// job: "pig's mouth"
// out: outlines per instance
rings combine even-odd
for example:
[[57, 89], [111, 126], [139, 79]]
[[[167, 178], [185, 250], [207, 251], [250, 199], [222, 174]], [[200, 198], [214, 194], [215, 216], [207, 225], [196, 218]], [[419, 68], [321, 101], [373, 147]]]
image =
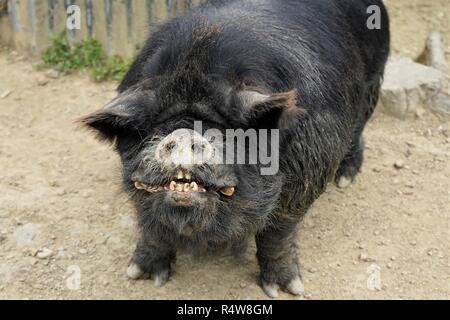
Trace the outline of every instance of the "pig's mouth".
[[196, 194], [214, 193], [223, 195], [227, 197], [232, 197], [235, 193], [236, 189], [235, 186], [231, 186], [219, 187], [207, 185], [204, 183], [193, 178], [192, 174], [190, 172], [179, 170], [175, 176], [167, 183], [162, 185], [150, 185], [146, 183], [139, 181], [135, 181], [135, 188], [138, 190], [142, 190], [152, 194], [165, 192], [169, 192], [177, 194], [181, 196], [188, 196]]

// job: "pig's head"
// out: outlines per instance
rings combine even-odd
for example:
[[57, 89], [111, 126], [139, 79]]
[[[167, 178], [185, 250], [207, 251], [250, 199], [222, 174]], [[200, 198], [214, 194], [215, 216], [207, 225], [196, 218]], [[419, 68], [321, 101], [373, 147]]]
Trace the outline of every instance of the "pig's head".
[[[137, 209], [140, 224], [142, 228], [181, 239], [200, 239], [212, 242], [221, 242], [242, 237], [261, 228], [278, 204], [282, 183], [282, 174], [262, 175], [262, 162], [240, 164], [235, 162], [239, 152], [244, 152], [248, 161], [250, 152], [265, 150], [266, 156], [283, 151], [277, 149], [267, 150], [271, 139], [275, 140], [270, 130], [287, 125], [295, 113], [295, 92], [276, 94], [265, 94], [257, 90], [232, 88], [225, 85], [211, 85], [199, 95], [180, 95], [173, 87], [147, 80], [134, 85], [121, 93], [104, 108], [81, 119], [81, 123], [96, 132], [99, 138], [113, 143], [121, 158], [123, 166], [123, 182]], [[256, 144], [245, 149], [232, 147], [227, 139], [227, 130], [245, 129], [266, 129], [268, 140], [263, 147], [258, 140]], [[227, 155], [233, 151], [236, 157], [231, 162]], [[273, 146], [277, 147], [278, 135], [274, 142]]]

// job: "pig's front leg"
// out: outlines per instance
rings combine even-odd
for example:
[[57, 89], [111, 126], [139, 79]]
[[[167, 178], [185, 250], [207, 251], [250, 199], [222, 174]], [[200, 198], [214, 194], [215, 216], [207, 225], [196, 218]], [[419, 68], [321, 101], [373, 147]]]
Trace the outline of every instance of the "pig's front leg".
[[138, 243], [133, 257], [127, 271], [127, 276], [131, 279], [136, 280], [150, 276], [150, 278], [154, 280], [156, 287], [161, 287], [165, 285], [169, 279], [173, 271], [176, 258], [176, 251], [168, 244], [144, 235], [143, 235]]
[[298, 261], [296, 240], [298, 222], [287, 221], [289, 222], [278, 222], [257, 235], [256, 237], [257, 249], [257, 256], [261, 272], [261, 284], [264, 291], [270, 298], [277, 298], [279, 288], [294, 295], [301, 295], [304, 291], [304, 287], [301, 278]]

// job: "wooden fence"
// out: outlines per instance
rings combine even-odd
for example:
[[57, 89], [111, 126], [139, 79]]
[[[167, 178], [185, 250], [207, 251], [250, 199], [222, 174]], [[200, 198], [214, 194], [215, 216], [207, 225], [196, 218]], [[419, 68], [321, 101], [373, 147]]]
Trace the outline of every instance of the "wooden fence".
[[0, 0], [0, 44], [14, 47], [18, 50], [36, 53], [42, 52], [48, 45], [52, 35], [58, 34], [65, 30], [68, 16], [67, 8], [72, 5], [77, 5], [80, 9], [81, 26], [80, 30], [67, 30], [67, 36], [70, 42], [89, 37], [94, 37], [99, 40], [110, 55], [116, 54], [125, 57], [131, 57], [143, 43], [153, 27], [157, 24], [191, 7], [199, 4], [202, 0]]

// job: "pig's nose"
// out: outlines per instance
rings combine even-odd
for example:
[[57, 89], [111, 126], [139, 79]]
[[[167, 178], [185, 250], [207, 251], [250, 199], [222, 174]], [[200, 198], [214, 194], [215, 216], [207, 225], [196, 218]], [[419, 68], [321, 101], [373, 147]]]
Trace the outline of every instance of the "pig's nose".
[[185, 129], [180, 129], [167, 136], [158, 145], [156, 151], [156, 158], [162, 165], [167, 167], [180, 166], [189, 167], [193, 165], [199, 165], [211, 162], [215, 160], [215, 148], [201, 135], [193, 130]]

